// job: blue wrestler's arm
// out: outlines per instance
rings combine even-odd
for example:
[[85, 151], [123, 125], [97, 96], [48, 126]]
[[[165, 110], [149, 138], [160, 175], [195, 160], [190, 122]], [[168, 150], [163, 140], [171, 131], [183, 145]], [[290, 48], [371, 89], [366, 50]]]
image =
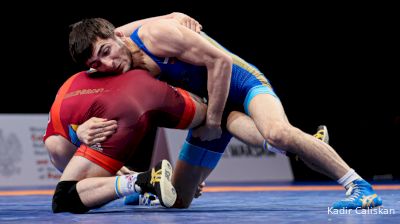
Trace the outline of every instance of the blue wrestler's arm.
[[204, 38], [192, 31], [170, 20], [162, 20], [147, 24], [141, 27], [139, 35], [145, 40], [146, 46], [150, 52], [159, 57], [175, 57], [182, 61], [195, 65], [207, 67], [207, 74], [208, 106], [205, 125], [196, 129], [193, 133], [195, 137], [199, 137], [203, 140], [212, 140], [220, 137], [221, 133], [221, 119], [229, 92], [231, 77], [233, 60], [230, 55], [214, 46]]
[[200, 32], [202, 28], [201, 24], [197, 21], [189, 16], [185, 14], [177, 12], [174, 12], [169, 14], [160, 16], [153, 17], [135, 21], [132, 22], [124, 25], [117, 28], [116, 29], [117, 32], [122, 32], [124, 35], [129, 37], [133, 32], [135, 30], [139, 27], [146, 23], [162, 19], [173, 19], [177, 21], [180, 24], [196, 32]]

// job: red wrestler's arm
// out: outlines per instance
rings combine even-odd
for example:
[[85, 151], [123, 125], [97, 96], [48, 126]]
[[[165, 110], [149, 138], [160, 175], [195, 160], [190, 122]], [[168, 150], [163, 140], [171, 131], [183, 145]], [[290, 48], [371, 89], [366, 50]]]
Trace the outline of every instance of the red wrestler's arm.
[[52, 135], [47, 138], [45, 142], [45, 146], [49, 154], [50, 160], [57, 169], [61, 172], [63, 172], [63, 171], [76, 151], [77, 147], [60, 135]]
[[[52, 135], [47, 138], [45, 142], [45, 146], [49, 154], [50, 160], [55, 167], [62, 173], [75, 153], [77, 149], [78, 148], [69, 141], [60, 135]], [[131, 173], [135, 172], [130, 170], [127, 167], [123, 166], [117, 173], [117, 175], [122, 175], [130, 173]]]

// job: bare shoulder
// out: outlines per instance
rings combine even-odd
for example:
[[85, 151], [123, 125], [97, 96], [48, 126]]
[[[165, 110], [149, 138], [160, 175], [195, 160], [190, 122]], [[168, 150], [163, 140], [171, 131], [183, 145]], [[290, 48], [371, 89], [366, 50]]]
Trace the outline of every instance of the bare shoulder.
[[141, 29], [139, 31], [139, 37], [143, 38], [144, 39], [148, 39], [152, 41], [171, 37], [171, 35], [175, 35], [179, 34], [179, 27], [181, 26], [176, 20], [170, 19], [160, 19], [160, 20], [149, 22], [143, 25]]
[[140, 29], [138, 34], [150, 52], [157, 56], [162, 57], [175, 57], [178, 55], [180, 55], [183, 50], [183, 45], [182, 43], [185, 39], [183, 34], [181, 25], [174, 20], [168, 19], [165, 19], [147, 23]]

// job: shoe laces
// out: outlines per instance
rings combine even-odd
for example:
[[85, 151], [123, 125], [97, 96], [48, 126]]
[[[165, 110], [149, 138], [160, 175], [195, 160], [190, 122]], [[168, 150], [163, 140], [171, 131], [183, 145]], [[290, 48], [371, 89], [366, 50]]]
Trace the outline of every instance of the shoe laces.
[[355, 185], [350, 185], [346, 192], [346, 199], [343, 200], [348, 201], [354, 201], [360, 196], [361, 192], [361, 188], [359, 186]]
[[151, 206], [155, 206], [159, 204], [159, 202], [158, 198], [154, 195], [147, 193], [143, 194], [145, 195], [140, 195], [139, 200], [139, 205]]
[[325, 135], [324, 130], [320, 130], [315, 134], [313, 135], [314, 137], [322, 141], [324, 138], [324, 133]]
[[141, 198], [141, 199], [139, 203], [139, 205], [147, 205], [145, 206], [150, 205], [151, 200], [150, 202], [149, 198], [145, 197]]
[[151, 184], [154, 186], [156, 182], [160, 182], [162, 173], [162, 169], [160, 169], [156, 171], [155, 170], [153, 167], [151, 174], [151, 178], [150, 183]]

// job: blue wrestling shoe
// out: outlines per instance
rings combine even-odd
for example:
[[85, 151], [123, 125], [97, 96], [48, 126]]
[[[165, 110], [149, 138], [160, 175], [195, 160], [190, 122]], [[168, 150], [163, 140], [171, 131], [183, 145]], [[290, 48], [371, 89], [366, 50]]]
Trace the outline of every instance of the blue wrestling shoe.
[[157, 196], [153, 194], [149, 193], [146, 193], [139, 195], [139, 205], [152, 206], [156, 206], [160, 205], [160, 202]]
[[124, 204], [127, 205], [139, 205], [139, 198], [140, 194], [138, 193], [134, 193], [130, 195], [124, 197]]
[[155, 195], [150, 193], [138, 194], [140, 193], [135, 193], [124, 197], [124, 204], [127, 205], [137, 205], [152, 206], [156, 206], [160, 205], [160, 203], [158, 197]]
[[376, 207], [382, 205], [382, 200], [376, 193], [372, 188], [372, 187], [369, 183], [362, 179], [360, 179], [352, 182], [347, 190], [346, 194], [346, 198], [333, 204], [333, 209], [340, 209], [344, 208], [349, 209], [364, 208], [362, 209]]

